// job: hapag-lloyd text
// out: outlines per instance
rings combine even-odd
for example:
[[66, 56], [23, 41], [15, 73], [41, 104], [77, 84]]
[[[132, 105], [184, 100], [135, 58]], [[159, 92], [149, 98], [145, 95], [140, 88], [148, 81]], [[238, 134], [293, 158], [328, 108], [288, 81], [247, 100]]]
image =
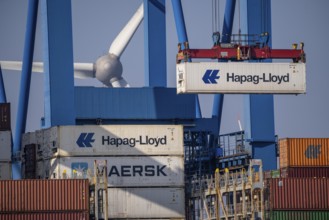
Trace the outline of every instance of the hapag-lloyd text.
[[131, 147], [135, 147], [137, 143], [141, 145], [153, 145], [156, 147], [158, 147], [160, 145], [166, 145], [167, 143], [167, 136], [153, 138], [146, 135], [145, 137], [141, 136], [138, 137], [140, 138], [122, 138], [107, 136], [102, 136], [102, 145], [112, 145], [118, 147], [121, 145], [127, 145]]
[[262, 76], [258, 75], [239, 75], [232, 73], [227, 73], [227, 82], [237, 82], [241, 84], [248, 82], [255, 84], [259, 84], [259, 82], [268, 82], [280, 84], [283, 82], [289, 82], [289, 73], [288, 73], [284, 75], [272, 75], [271, 73], [267, 74], [263, 73]]

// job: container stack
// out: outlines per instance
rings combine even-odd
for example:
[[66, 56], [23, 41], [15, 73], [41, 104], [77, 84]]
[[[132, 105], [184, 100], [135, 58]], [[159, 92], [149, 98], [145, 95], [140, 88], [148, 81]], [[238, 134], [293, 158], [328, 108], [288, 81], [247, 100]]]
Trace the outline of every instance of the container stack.
[[[94, 160], [107, 161], [108, 203], [108, 213], [110, 219], [184, 219], [185, 215], [184, 171], [183, 127], [176, 125], [102, 125], [98, 126], [60, 126], [42, 130], [24, 135], [23, 140], [24, 145], [23, 156], [23, 173], [32, 175], [34, 165], [36, 178], [48, 179], [93, 178]], [[34, 156], [36, 163], [27, 162]]]
[[12, 179], [11, 178], [11, 150], [12, 144], [10, 120], [10, 104], [8, 103], [0, 103], [0, 180]]
[[51, 219], [74, 220], [89, 220], [89, 185], [88, 180], [2, 180], [0, 183], [0, 219], [3, 220], [29, 219], [38, 220]]
[[275, 175], [275, 179], [273, 175], [267, 179], [268, 193], [268, 205], [270, 208], [270, 219], [279, 220], [285, 219], [294, 220], [306, 219], [309, 220], [325, 220], [329, 219], [329, 144], [329, 138], [288, 138], [279, 140], [280, 160], [280, 175]]

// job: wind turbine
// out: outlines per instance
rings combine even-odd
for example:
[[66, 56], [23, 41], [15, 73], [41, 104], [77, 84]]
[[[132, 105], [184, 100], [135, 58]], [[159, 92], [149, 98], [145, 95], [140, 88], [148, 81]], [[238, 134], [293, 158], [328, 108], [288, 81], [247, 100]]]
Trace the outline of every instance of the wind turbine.
[[[89, 78], [96, 78], [106, 86], [109, 87], [130, 87], [126, 80], [122, 76], [123, 69], [120, 57], [124, 51], [143, 19], [143, 3], [142, 3], [126, 25], [117, 36], [112, 43], [109, 49], [109, 53], [98, 58], [95, 63], [74, 63], [74, 77], [82, 79]], [[1, 67], [2, 69], [13, 70], [22, 70], [22, 62], [16, 61], [0, 61]], [[43, 62], [34, 62], [32, 68], [32, 72], [36, 72], [43, 73]]]

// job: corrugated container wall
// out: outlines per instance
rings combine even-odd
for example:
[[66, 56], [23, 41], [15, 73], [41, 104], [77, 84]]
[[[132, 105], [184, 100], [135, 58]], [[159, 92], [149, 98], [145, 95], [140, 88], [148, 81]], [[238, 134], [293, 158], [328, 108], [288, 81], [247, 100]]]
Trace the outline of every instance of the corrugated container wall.
[[9, 212], [17, 213], [18, 212], [43, 212], [47, 211], [51, 212], [56, 211], [60, 212], [65, 211], [71, 211], [75, 212], [79, 211], [84, 212], [89, 212], [89, 180], [75, 179], [77, 180], [8, 180], [0, 181], [0, 213]]
[[271, 218], [269, 219], [274, 220], [328, 220], [329, 218], [329, 211], [274, 211], [270, 213]]
[[179, 219], [184, 218], [185, 214], [184, 188], [108, 188], [108, 199], [109, 203], [108, 207], [109, 218], [113, 219], [126, 219], [130, 218], [139, 219], [163, 219], [167, 218], [174, 219]]
[[12, 130], [11, 129], [11, 120], [10, 107], [10, 103], [0, 103], [0, 131]]
[[284, 178], [329, 178], [329, 167], [289, 167], [287, 168], [282, 168], [281, 171], [281, 177]]
[[87, 212], [83, 212], [79, 211], [75, 212], [53, 212], [49, 211], [51, 212], [46, 212], [26, 213], [0, 213], [0, 220], [89, 220], [89, 213]]
[[313, 178], [285, 178], [281, 179], [269, 179], [270, 189], [270, 202], [271, 210], [329, 210], [329, 179], [321, 178], [317, 179]]
[[329, 166], [329, 138], [288, 138], [279, 140], [280, 160], [280, 168], [292, 167], [323, 166]]

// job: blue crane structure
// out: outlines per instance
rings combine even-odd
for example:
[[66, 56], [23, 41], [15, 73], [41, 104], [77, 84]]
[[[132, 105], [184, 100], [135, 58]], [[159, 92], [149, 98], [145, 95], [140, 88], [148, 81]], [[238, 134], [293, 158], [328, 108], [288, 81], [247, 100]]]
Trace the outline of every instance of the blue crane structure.
[[[103, 124], [183, 124], [188, 131], [205, 131], [219, 136], [224, 94], [214, 95], [213, 113], [211, 118], [202, 118], [197, 94], [177, 95], [175, 88], [167, 88], [166, 51], [166, 13], [165, 0], [143, 0], [144, 6], [145, 76], [146, 88], [109, 88], [75, 87], [73, 75], [73, 54], [71, 10], [71, 1], [63, 0], [50, 1], [46, 0], [40, 0], [41, 11], [45, 25], [43, 29], [44, 71], [45, 76], [44, 93], [45, 113], [43, 123], [43, 128], [62, 125]], [[276, 158], [273, 95], [245, 95], [245, 135], [251, 150], [251, 157], [263, 159], [263, 166], [265, 170], [276, 169]], [[34, 37], [39, 0], [29, 0], [29, 4], [23, 64], [16, 129], [13, 150], [13, 155], [21, 150], [21, 136], [25, 129], [33, 53]], [[271, 11], [270, 0], [249, 0], [241, 1], [239, 9], [243, 23], [241, 27], [243, 33], [260, 33], [267, 32], [271, 35]], [[188, 42], [181, 0], [171, 0], [172, 4], [179, 43]], [[226, 0], [226, 4], [222, 36], [229, 36], [232, 31], [236, 0]], [[20, 179], [19, 164], [14, 155], [13, 168], [13, 179]], [[5, 98], [0, 71], [0, 87], [1, 101], [4, 102]], [[229, 42], [229, 38], [224, 37], [222, 42]], [[268, 44], [271, 45], [271, 38]]]

